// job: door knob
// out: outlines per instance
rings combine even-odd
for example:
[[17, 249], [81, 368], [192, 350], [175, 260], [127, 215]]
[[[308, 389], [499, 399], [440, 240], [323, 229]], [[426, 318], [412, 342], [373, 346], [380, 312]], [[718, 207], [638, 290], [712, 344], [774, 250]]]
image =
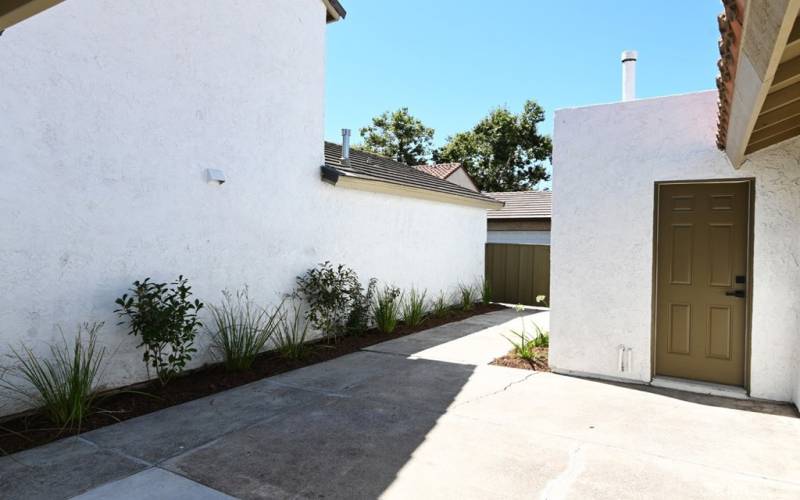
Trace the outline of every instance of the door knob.
[[725, 292], [725, 295], [740, 298], [745, 298], [746, 294], [744, 290], [730, 290]]

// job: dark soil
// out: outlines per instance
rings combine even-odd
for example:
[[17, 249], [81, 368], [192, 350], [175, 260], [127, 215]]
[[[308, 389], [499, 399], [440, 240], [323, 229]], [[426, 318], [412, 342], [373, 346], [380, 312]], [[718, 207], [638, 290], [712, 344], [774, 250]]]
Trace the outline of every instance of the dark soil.
[[494, 360], [491, 364], [501, 366], [538, 371], [549, 371], [548, 358], [548, 348], [534, 348], [537, 355], [534, 360], [527, 360], [519, 357], [512, 351], [505, 355]]
[[416, 328], [411, 328], [401, 324], [391, 334], [381, 333], [373, 329], [362, 335], [345, 337], [335, 344], [319, 341], [314, 342], [310, 354], [302, 360], [287, 360], [272, 351], [261, 354], [256, 360], [251, 370], [240, 372], [228, 372], [221, 363], [207, 365], [185, 373], [163, 387], [157, 380], [146, 383], [114, 390], [101, 396], [97, 403], [97, 412], [86, 419], [79, 429], [57, 429], [40, 413], [30, 413], [9, 418], [0, 423], [0, 456], [35, 447], [65, 437], [75, 435], [196, 399], [295, 369], [333, 359], [375, 344], [398, 338], [430, 328], [485, 313], [504, 309], [503, 305], [477, 305], [470, 311], [452, 310], [443, 317], [429, 318]]

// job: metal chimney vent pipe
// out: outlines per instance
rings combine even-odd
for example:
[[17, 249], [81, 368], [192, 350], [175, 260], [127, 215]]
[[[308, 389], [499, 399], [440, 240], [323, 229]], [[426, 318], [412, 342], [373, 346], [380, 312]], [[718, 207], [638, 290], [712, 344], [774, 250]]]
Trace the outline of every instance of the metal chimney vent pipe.
[[637, 51], [623, 51], [621, 55], [622, 69], [622, 101], [630, 101], [636, 99], [636, 64], [638, 57]]
[[350, 140], [351, 130], [346, 128], [342, 130], [342, 156], [341, 161], [344, 166], [350, 166]]

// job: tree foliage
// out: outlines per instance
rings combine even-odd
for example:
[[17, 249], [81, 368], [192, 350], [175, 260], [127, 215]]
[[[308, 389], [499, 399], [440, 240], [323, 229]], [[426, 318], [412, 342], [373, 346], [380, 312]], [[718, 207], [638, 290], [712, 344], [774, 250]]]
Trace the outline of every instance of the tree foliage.
[[434, 153], [434, 162], [457, 162], [461, 163], [482, 191], [492, 192], [529, 190], [534, 188], [538, 182], [549, 179], [544, 162], [552, 158], [552, 145], [550, 137], [539, 133], [536, 126], [544, 120], [544, 110], [532, 99], [525, 103], [522, 113], [516, 115], [504, 107], [495, 108], [470, 131], [459, 133], [449, 138], [446, 145]]
[[372, 119], [372, 125], [361, 128], [360, 133], [364, 140], [363, 144], [358, 146], [359, 149], [391, 158], [397, 161], [411, 165], [416, 165], [424, 163], [428, 160], [431, 154], [434, 130], [424, 125], [421, 121], [410, 114], [407, 108], [403, 107], [393, 112], [388, 111]]

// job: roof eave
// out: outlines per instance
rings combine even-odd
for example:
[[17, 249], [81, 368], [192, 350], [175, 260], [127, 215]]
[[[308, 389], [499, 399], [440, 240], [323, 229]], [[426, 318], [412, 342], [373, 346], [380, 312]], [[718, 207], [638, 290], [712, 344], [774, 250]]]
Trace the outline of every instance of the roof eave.
[[0, 7], [0, 32], [39, 13], [56, 5], [64, 0], [10, 0]]
[[785, 0], [778, 2], [761, 2], [756, 9], [754, 5], [758, 2], [747, 1], [741, 28], [741, 40], [738, 40], [736, 58], [730, 81], [722, 82], [727, 88], [720, 87], [721, 97], [727, 92], [731, 94], [720, 100], [720, 136], [718, 140], [720, 148], [724, 150], [734, 167], [739, 168], [744, 162], [749, 154], [767, 146], [754, 143], [756, 125], [771, 89], [776, 72], [800, 8], [800, 0]]
[[431, 190], [392, 182], [335, 168], [329, 165], [322, 165], [321, 170], [321, 177], [323, 181], [335, 186], [359, 190], [441, 202], [492, 210], [496, 210], [503, 207], [505, 203], [495, 200], [474, 198]]
[[322, 1], [326, 8], [327, 12], [327, 23], [331, 23], [336, 22], [342, 20], [346, 17], [347, 12], [346, 11], [338, 0], [322, 0]]

